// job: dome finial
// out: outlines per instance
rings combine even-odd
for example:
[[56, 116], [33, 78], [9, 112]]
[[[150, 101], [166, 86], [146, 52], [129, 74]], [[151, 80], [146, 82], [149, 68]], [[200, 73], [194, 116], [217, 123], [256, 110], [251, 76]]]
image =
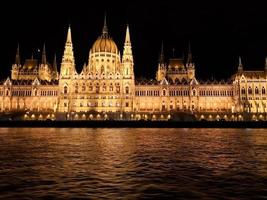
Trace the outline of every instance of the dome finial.
[[106, 11], [105, 13], [104, 20], [104, 24], [102, 34], [103, 36], [107, 36], [108, 35], [108, 31], [106, 19]]

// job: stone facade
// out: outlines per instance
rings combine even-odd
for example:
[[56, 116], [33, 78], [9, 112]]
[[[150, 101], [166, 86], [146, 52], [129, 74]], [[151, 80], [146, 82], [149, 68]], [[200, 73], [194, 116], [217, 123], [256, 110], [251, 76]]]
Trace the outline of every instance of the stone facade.
[[266, 90], [267, 86], [267, 66], [261, 71], [244, 71], [240, 58], [237, 72], [227, 81], [199, 81], [195, 76], [195, 66], [193, 62], [190, 45], [187, 59], [173, 58], [165, 63], [163, 48], [162, 48], [155, 80], [135, 80], [134, 71], [134, 64], [129, 27], [127, 26], [122, 57], [116, 44], [109, 35], [105, 19], [102, 34], [97, 39], [90, 50], [88, 63], [84, 65], [80, 74], [76, 71], [71, 34], [71, 28], [69, 27], [63, 56], [59, 73], [57, 69], [56, 58], [52, 64], [47, 63], [45, 45], [43, 49], [41, 61], [33, 58], [25, 60], [24, 64], [21, 64], [19, 46], [17, 50], [15, 62], [12, 66], [11, 77], [3, 81], [0, 86], [0, 109], [1, 113], [19, 112], [36, 113], [33, 118], [38, 114], [38, 119], [43, 119], [43, 112], [50, 116], [55, 116], [59, 113], [73, 114], [80, 119], [91, 119], [97, 116], [118, 113], [123, 113], [133, 119], [162, 117], [167, 119], [176, 114], [183, 113], [190, 113], [199, 119], [212, 120], [218, 119], [231, 120], [243, 120], [249, 115], [249, 119], [266, 120], [267, 102]]

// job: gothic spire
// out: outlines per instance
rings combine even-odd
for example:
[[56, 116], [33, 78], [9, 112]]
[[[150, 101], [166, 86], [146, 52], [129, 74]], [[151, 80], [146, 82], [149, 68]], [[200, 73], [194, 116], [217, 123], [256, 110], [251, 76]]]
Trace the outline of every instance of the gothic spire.
[[192, 59], [191, 46], [190, 42], [189, 41], [188, 51], [187, 62], [188, 64], [192, 63]]
[[108, 30], [106, 16], [106, 12], [104, 18], [104, 23], [103, 27], [102, 34], [103, 37], [107, 37], [108, 35]]
[[130, 37], [129, 26], [127, 23], [126, 33], [125, 40], [125, 45], [131, 45]]
[[65, 48], [63, 56], [63, 60], [70, 60], [74, 61], [73, 50], [72, 42], [71, 31], [71, 27], [69, 26], [68, 30], [67, 37], [65, 45]]
[[42, 64], [46, 64], [47, 63], [46, 56], [45, 43], [44, 44], [42, 52], [42, 61], [41, 59]]
[[75, 67], [75, 61], [74, 57], [73, 46], [71, 36], [71, 27], [69, 26], [68, 30], [67, 37], [64, 50], [62, 61], [60, 69], [60, 76], [63, 78], [72, 78], [76, 70]]
[[241, 57], [239, 55], [239, 62], [238, 67], [238, 71], [243, 71], [243, 67]]
[[127, 25], [126, 30], [125, 40], [123, 54], [123, 59], [124, 61], [128, 60], [129, 61], [133, 61], [132, 50], [131, 44], [130, 37], [129, 25]]
[[162, 40], [161, 49], [161, 54], [160, 52], [159, 62], [160, 64], [164, 64], [164, 51], [163, 42]]
[[20, 57], [19, 44], [18, 45], [17, 50], [15, 58], [15, 64], [20, 65]]
[[67, 36], [67, 41], [65, 42], [69, 43], [72, 43], [71, 30], [71, 26], [69, 25]]
[[57, 65], [56, 54], [56, 52], [54, 56], [53, 67], [53, 71], [56, 72], [57, 72]]

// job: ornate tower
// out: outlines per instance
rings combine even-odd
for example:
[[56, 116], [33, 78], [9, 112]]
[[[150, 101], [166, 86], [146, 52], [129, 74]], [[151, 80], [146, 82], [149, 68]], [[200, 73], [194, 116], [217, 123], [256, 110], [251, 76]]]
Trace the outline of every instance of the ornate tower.
[[20, 66], [21, 68], [20, 54], [19, 47], [19, 43], [17, 49], [17, 50], [15, 58], [15, 62], [12, 66], [11, 75], [11, 79], [15, 80], [18, 79], [19, 71]]
[[39, 78], [42, 80], [46, 80], [50, 81], [51, 79], [51, 72], [50, 67], [49, 67], [47, 62], [46, 53], [45, 45], [44, 43], [42, 54], [41, 60], [41, 64], [39, 66]]
[[66, 40], [64, 52], [61, 65], [60, 74], [60, 78], [63, 79], [68, 79], [72, 78], [75, 73], [75, 62], [74, 58], [73, 47], [71, 35], [71, 28], [69, 25], [67, 36], [67, 40]]
[[58, 80], [58, 74], [57, 65], [56, 54], [55, 54], [53, 63], [52, 67], [52, 71], [51, 75], [53, 80]]
[[156, 75], [156, 80], [158, 81], [162, 81], [166, 76], [167, 69], [164, 58], [164, 54], [163, 43], [163, 41], [161, 47], [161, 52], [159, 58], [158, 69]]
[[124, 111], [132, 111], [133, 109], [133, 100], [135, 93], [135, 87], [134, 68], [134, 64], [132, 52], [132, 48], [131, 44], [129, 27], [127, 24], [126, 33], [124, 47], [122, 59], [122, 63], [123, 87], [123, 93], [125, 96], [125, 102], [122, 104], [126, 105], [124, 107]]
[[121, 67], [121, 63], [119, 53], [119, 51], [116, 44], [110, 36], [108, 32], [108, 29], [106, 20], [106, 16], [105, 15], [103, 28], [102, 33], [97, 39], [94, 43], [89, 53], [88, 66], [86, 71], [91, 73], [92, 74], [105, 76], [109, 74], [114, 75], [117, 73], [121, 74], [122, 73], [120, 67]]
[[129, 26], [127, 24], [126, 33], [124, 47], [122, 60], [123, 66], [123, 74], [125, 78], [134, 78], [134, 71], [133, 67], [134, 65], [132, 52], [132, 48], [130, 38]]
[[193, 62], [191, 50], [191, 46], [189, 42], [188, 50], [188, 54], [187, 59], [186, 66], [188, 73], [188, 78], [191, 79], [195, 78], [195, 67]]
[[73, 95], [72, 88], [73, 78], [76, 72], [75, 66], [75, 62], [74, 57], [72, 40], [71, 35], [71, 29], [69, 25], [67, 36], [67, 39], [65, 45], [64, 53], [63, 56], [60, 70], [59, 85], [59, 105], [58, 110], [61, 112], [68, 112], [72, 111], [72, 105]]

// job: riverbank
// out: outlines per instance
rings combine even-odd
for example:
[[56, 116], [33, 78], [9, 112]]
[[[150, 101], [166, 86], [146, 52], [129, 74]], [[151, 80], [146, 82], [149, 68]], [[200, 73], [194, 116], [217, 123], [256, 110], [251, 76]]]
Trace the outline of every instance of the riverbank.
[[141, 121], [106, 121], [0, 121], [0, 127], [49, 127], [84, 128], [82, 127], [91, 128], [125, 128], [129, 127], [130, 128], [267, 128], [267, 121]]

